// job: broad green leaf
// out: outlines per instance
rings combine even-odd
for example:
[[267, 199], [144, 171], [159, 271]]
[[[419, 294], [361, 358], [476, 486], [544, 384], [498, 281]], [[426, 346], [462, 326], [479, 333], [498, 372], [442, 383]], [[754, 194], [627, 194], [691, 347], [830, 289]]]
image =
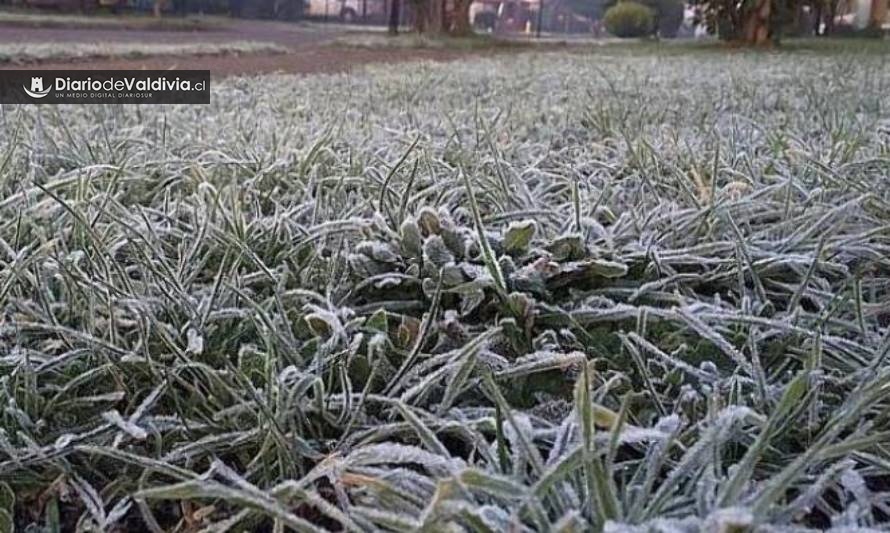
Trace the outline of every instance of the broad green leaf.
[[521, 254], [526, 252], [536, 232], [537, 226], [535, 222], [531, 220], [527, 220], [519, 222], [514, 222], [510, 224], [504, 234], [504, 240], [503, 244], [506, 252], [512, 254]]

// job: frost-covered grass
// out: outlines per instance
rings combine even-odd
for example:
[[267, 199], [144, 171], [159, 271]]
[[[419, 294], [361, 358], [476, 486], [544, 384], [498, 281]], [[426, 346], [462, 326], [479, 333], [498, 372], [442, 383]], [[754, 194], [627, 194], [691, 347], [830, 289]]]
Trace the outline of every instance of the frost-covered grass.
[[229, 21], [223, 17], [193, 16], [186, 17], [166, 16], [159, 19], [149, 15], [106, 15], [102, 14], [84, 15], [53, 13], [39, 11], [0, 11], [0, 26], [45, 28], [88, 29], [101, 29], [181, 31], [214, 30], [221, 29], [228, 25]]
[[438, 49], [461, 50], [482, 50], [509, 47], [532, 47], [540, 44], [535, 41], [523, 40], [511, 40], [483, 35], [478, 35], [467, 37], [455, 37], [423, 35], [411, 32], [407, 32], [396, 36], [366, 31], [362, 33], [358, 32], [348, 33], [331, 41], [329, 45], [340, 47], [378, 49]]
[[188, 55], [217, 55], [251, 53], [285, 53], [287, 48], [271, 43], [252, 41], [233, 41], [217, 43], [155, 43], [127, 42], [81, 43], [55, 42], [41, 43], [34, 42], [18, 43], [0, 43], [0, 63], [26, 64], [44, 61], [79, 60], [105, 58], [141, 58], [150, 56], [167, 55], [183, 56]]
[[199, 529], [401, 531], [735, 531], [792, 527], [886, 527], [890, 508], [890, 258], [890, 119], [886, 106], [890, 77], [882, 58], [750, 53], [618, 57], [547, 54], [447, 64], [386, 66], [355, 76], [237, 78], [216, 84], [211, 106], [3, 107], [0, 188], [0, 500], [17, 524], [148, 531]]

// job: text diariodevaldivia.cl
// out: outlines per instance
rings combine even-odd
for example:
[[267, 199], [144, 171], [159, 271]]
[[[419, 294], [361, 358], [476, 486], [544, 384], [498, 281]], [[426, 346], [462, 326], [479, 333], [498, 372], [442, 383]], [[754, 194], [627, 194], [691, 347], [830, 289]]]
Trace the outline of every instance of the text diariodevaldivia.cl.
[[206, 82], [177, 78], [172, 79], [164, 78], [149, 78], [141, 79], [129, 78], [117, 79], [113, 78], [98, 80], [90, 78], [83, 79], [55, 78], [53, 88], [58, 91], [78, 91], [129, 92], [170, 91], [206, 91]]

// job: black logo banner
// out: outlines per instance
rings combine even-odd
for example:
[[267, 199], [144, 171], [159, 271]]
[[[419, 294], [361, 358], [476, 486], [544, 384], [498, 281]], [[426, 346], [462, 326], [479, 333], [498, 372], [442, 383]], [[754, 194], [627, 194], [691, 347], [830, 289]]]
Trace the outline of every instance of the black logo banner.
[[110, 70], [106, 71], [84, 70], [0, 70], [0, 104], [49, 104], [72, 103], [94, 104], [99, 103], [171, 104], [208, 104], [210, 99], [210, 72], [206, 70]]

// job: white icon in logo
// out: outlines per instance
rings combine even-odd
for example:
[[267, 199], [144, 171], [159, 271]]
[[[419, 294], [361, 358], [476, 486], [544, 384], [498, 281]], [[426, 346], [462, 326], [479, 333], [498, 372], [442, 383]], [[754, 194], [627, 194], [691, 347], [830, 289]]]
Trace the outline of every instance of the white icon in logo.
[[43, 77], [31, 77], [31, 85], [30, 89], [24, 85], [23, 87], [26, 93], [33, 98], [42, 98], [48, 95], [51, 89], [52, 88], [43, 88]]

